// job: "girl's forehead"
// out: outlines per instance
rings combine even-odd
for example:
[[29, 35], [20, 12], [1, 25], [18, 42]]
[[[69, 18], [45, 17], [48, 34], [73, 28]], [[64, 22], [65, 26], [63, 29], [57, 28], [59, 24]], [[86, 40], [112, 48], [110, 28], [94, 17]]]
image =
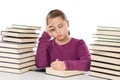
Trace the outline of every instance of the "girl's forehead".
[[48, 23], [60, 23], [64, 21], [61, 17], [56, 17], [54, 18], [50, 18], [48, 19]]

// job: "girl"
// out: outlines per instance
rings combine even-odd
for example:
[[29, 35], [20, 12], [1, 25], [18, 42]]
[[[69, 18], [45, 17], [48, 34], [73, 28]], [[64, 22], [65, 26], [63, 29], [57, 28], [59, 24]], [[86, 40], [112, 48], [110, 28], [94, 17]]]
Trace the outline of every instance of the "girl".
[[81, 39], [81, 40], [73, 38], [72, 38], [68, 35], [70, 34], [68, 29], [69, 27], [69, 23], [65, 15], [62, 11], [56, 9], [49, 12], [46, 18], [46, 24], [47, 24], [46, 28], [41, 37], [39, 40], [37, 51], [35, 58], [36, 67], [39, 68], [52, 67], [53, 69], [60, 70], [77, 70], [88, 71], [90, 68], [90, 64], [91, 60], [90, 55], [88, 48], [85, 43], [84, 40]]

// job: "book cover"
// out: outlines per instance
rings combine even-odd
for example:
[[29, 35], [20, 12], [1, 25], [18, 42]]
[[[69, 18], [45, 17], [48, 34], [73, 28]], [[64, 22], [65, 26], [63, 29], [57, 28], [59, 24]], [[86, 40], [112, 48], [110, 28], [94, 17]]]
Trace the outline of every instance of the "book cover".
[[90, 53], [93, 55], [99, 55], [108, 57], [115, 58], [120, 58], [120, 53], [118, 52], [105, 51], [99, 50], [90, 50]]
[[98, 29], [96, 30], [100, 30], [113, 31], [120, 31], [120, 27], [116, 27], [104, 26], [98, 26]]
[[12, 42], [0, 41], [0, 47], [13, 48], [23, 48], [36, 47], [36, 43], [18, 43]]
[[112, 35], [115, 36], [113, 35], [120, 36], [120, 31], [107, 31], [101, 30], [97, 30], [97, 32], [95, 33], [100, 34], [108, 35]]
[[118, 71], [120, 70], [120, 66], [118, 65], [113, 64], [105, 62], [94, 60], [92, 60], [91, 63], [91, 69], [94, 65], [95, 66], [106, 68], [111, 70]]
[[6, 36], [17, 37], [39, 37], [39, 34], [37, 33], [24, 33], [14, 32], [6, 31], [2, 31], [1, 34], [2, 36]]
[[35, 57], [33, 56], [26, 57], [24, 58], [15, 58], [5, 57], [1, 57], [0, 55], [0, 61], [3, 62], [18, 63], [22, 63], [30, 61], [35, 60]]
[[46, 68], [46, 73], [52, 75], [63, 77], [68, 77], [77, 75], [84, 74], [84, 71], [73, 70], [69, 70], [65, 71], [55, 70], [50, 67]]
[[120, 43], [119, 42], [115, 42], [111, 41], [113, 42], [109, 41], [105, 41], [95, 40], [94, 44], [99, 45], [100, 45], [113, 46], [120, 47]]
[[120, 47], [109, 46], [103, 45], [91, 44], [90, 45], [90, 49], [93, 50], [100, 50], [107, 51], [116, 52], [120, 52]]
[[36, 38], [29, 38], [27, 37], [28, 38], [23, 37], [25, 38], [20, 37], [22, 38], [18, 37], [12, 37], [2, 36], [2, 40], [4, 41], [15, 42], [21, 43], [32, 42], [37, 42], [39, 40]]
[[114, 58], [103, 56], [93, 55], [91, 56], [92, 60], [98, 61], [105, 62], [117, 65], [120, 65], [120, 59], [116, 58]]
[[100, 41], [107, 42], [111, 42], [120, 43], [120, 39], [109, 39], [105, 38], [107, 39], [103, 38], [94, 38], [95, 41]]
[[8, 52], [0, 52], [0, 57], [4, 57], [17, 58], [23, 58], [35, 55], [35, 52], [33, 51], [29, 51], [31, 52], [25, 52], [17, 54]]
[[5, 67], [18, 69], [23, 68], [28, 66], [35, 65], [35, 61], [33, 60], [25, 62], [21, 63], [17, 63], [7, 62], [0, 61], [0, 67]]
[[106, 73], [117, 76], [120, 76], [119, 71], [112, 70], [108, 69], [105, 69], [101, 67], [102, 68], [98, 67], [91, 67], [91, 68], [92, 71], [96, 71]]
[[11, 26], [12, 28], [16, 28], [27, 29], [34, 29], [32, 30], [36, 29], [34, 30], [40, 30], [41, 28], [41, 26], [36, 26], [24, 25], [12, 24]]
[[90, 74], [92, 76], [103, 78], [110, 80], [119, 80], [120, 78], [119, 76], [116, 76], [105, 73], [100, 72], [96, 71], [91, 71]]
[[116, 40], [120, 40], [120, 36], [116, 36], [114, 35], [115, 36], [111, 35], [97, 34], [93, 34], [93, 38], [105, 39]]
[[30, 29], [20, 28], [8, 27], [7, 26], [6, 31], [12, 32], [16, 32], [27, 33], [39, 33], [40, 31], [41, 30]]
[[14, 53], [16, 54], [17, 52], [17, 54], [26, 52], [33, 51], [33, 47], [27, 48], [20, 48], [18, 49], [12, 48], [0, 47], [0, 52], [3, 52]]
[[31, 69], [35, 69], [35, 65], [33, 65], [31, 66], [26, 67], [19, 69], [12, 68], [4, 67], [0, 67], [0, 71], [5, 72], [15, 73], [19, 74], [24, 73], [31, 70]]

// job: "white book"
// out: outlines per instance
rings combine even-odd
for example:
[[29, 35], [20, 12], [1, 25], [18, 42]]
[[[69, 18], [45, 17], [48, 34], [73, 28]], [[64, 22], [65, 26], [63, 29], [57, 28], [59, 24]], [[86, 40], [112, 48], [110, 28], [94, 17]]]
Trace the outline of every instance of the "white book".
[[29, 52], [21, 53], [18, 54], [12, 53], [3, 52], [0, 52], [0, 58], [1, 56], [4, 57], [17, 58], [23, 58], [35, 55], [35, 52], [33, 51]]
[[4, 62], [0, 62], [0, 67], [3, 67], [14, 68], [18, 69], [23, 68], [28, 66], [35, 65], [35, 61], [33, 60], [31, 61], [30, 61], [23, 63], [14, 63]]
[[41, 26], [34, 26], [24, 25], [12, 24], [13, 29], [14, 28], [18, 28], [27, 29], [35, 29], [40, 30], [41, 28]]
[[31, 66], [24, 68], [20, 69], [8, 68], [4, 67], [0, 67], [0, 71], [4, 72], [17, 73], [19, 74], [22, 73], [26, 72], [32, 69], [36, 69], [35, 68], [34, 64], [33, 66]]
[[97, 72], [91, 71], [90, 74], [92, 76], [98, 77], [105, 78], [109, 80], [120, 80], [120, 77], [112, 75], [106, 74], [99, 72]]
[[84, 73], [84, 71], [72, 70], [63, 71], [59, 70], [54, 70], [53, 68], [49, 67], [47, 68], [46, 69], [46, 73], [52, 75], [63, 77], [67, 77], [72, 76], [79, 75]]
[[20, 38], [12, 37], [2, 36], [2, 40], [4, 41], [15, 42], [21, 43], [30, 42], [37, 42], [39, 40], [36, 38]]
[[0, 52], [8, 52], [13, 53], [17, 53], [17, 54], [26, 52], [33, 51], [33, 47], [29, 48], [19, 48], [21, 49], [10, 48], [0, 47]]
[[6, 36], [17, 37], [39, 37], [39, 34], [37, 33], [24, 33], [12, 32], [6, 31], [2, 31], [1, 34], [2, 36]]
[[114, 31], [120, 31], [120, 27], [116, 27], [104, 26], [98, 26], [98, 29], [101, 30]]
[[30, 61], [35, 60], [35, 57], [33, 56], [29, 57], [23, 58], [20, 59], [14, 58], [0, 57], [0, 61], [3, 62], [18, 63], [22, 63]]
[[13, 48], [25, 48], [32, 47], [36, 47], [36, 43], [19, 43], [11, 42], [1, 41], [0, 43], [0, 47], [4, 47]]

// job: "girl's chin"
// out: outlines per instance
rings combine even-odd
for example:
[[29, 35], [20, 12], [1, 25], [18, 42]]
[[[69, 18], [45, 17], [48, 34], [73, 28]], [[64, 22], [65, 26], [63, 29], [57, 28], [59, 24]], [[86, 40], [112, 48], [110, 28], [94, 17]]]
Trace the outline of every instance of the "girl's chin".
[[62, 38], [55, 38], [60, 41], [65, 40]]

